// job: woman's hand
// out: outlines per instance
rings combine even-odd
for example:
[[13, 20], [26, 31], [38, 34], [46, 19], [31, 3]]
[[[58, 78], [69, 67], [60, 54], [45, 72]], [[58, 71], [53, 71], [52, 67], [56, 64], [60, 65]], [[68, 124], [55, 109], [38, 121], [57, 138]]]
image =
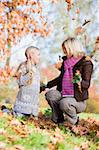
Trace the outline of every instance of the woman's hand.
[[59, 71], [62, 66], [63, 60], [61, 57], [62, 56], [59, 56], [59, 59], [55, 65], [55, 69], [56, 67]]
[[41, 80], [40, 85], [40, 94], [43, 90], [44, 92], [46, 88], [46, 86]]

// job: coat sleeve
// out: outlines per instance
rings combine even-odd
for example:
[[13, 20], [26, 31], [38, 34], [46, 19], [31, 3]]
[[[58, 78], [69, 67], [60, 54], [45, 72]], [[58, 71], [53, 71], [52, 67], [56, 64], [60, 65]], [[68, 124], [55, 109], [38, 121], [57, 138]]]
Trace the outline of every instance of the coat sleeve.
[[83, 67], [83, 73], [82, 77], [81, 86], [83, 88], [88, 89], [90, 85], [91, 77], [93, 70], [93, 65], [91, 61], [86, 63], [85, 63]]
[[62, 79], [64, 72], [64, 62], [63, 62], [61, 67], [60, 70], [60, 75], [54, 79], [48, 82], [47, 84], [47, 88], [51, 88], [58, 85], [61, 81], [62, 83]]
[[57, 86], [58, 83], [61, 82], [61, 76], [58, 76], [58, 77], [48, 82], [47, 87], [47, 88], [51, 88], [55, 86]]

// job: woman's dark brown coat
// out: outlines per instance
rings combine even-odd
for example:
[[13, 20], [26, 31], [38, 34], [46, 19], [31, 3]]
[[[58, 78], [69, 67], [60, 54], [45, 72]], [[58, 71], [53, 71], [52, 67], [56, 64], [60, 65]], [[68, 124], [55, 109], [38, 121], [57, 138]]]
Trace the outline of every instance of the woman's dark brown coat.
[[[77, 101], [82, 101], [88, 99], [88, 89], [90, 85], [91, 77], [93, 69], [93, 65], [90, 59], [88, 59], [90, 58], [86, 56], [85, 58], [85, 56], [83, 57], [78, 61], [80, 62], [77, 62], [73, 68], [73, 76], [75, 76], [76, 71], [79, 70], [81, 74], [82, 79], [81, 84], [81, 91], [80, 91], [78, 86], [75, 82], [74, 87], [74, 96]], [[67, 59], [64, 55], [63, 59], [63, 63], [62, 66], [60, 70], [61, 72], [59, 76], [53, 80], [48, 82], [47, 87], [50, 88], [54, 86], [57, 86], [57, 90], [61, 92], [62, 90], [62, 80], [64, 73], [64, 61]]]

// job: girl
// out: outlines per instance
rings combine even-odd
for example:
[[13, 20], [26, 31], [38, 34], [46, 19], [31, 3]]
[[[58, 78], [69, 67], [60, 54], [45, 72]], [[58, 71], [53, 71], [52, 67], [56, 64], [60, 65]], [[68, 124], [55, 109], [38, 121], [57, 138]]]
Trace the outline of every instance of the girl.
[[32, 47], [27, 48], [25, 52], [26, 60], [25, 62], [21, 63], [17, 70], [16, 75], [15, 75], [17, 78], [18, 79], [19, 91], [16, 98], [16, 102], [15, 102], [13, 110], [15, 114], [16, 115], [20, 116], [27, 115], [27, 116], [31, 114], [36, 117], [38, 116], [39, 99], [40, 83], [40, 76], [38, 68], [39, 60], [40, 60], [40, 56], [39, 49], [35, 47], [31, 46]]
[[52, 119], [55, 123], [59, 123], [64, 121], [64, 119], [63, 112], [65, 115], [66, 120], [72, 124], [76, 124], [78, 123], [78, 119], [77, 114], [78, 113], [85, 111], [86, 107], [86, 101], [88, 98], [88, 89], [90, 85], [91, 76], [93, 69], [93, 65], [88, 55], [86, 57], [84, 49], [82, 45], [77, 39], [73, 38], [67, 38], [62, 44], [62, 48], [65, 55], [63, 58], [63, 60], [62, 65], [60, 69], [61, 73], [60, 73], [59, 77], [58, 77], [51, 81], [47, 83], [47, 88], [50, 88], [54, 86], [57, 86], [57, 90], [51, 90], [46, 93], [46, 95], [45, 95], [48, 102], [52, 109]]

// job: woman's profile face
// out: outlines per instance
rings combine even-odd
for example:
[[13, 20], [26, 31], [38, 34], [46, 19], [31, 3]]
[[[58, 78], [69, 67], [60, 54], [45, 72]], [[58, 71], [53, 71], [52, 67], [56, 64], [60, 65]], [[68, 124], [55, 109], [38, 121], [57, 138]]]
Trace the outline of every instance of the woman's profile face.
[[64, 45], [62, 46], [64, 54], [68, 57], [67, 58], [73, 57], [72, 56], [72, 55], [69, 51], [69, 49], [68, 51]]

